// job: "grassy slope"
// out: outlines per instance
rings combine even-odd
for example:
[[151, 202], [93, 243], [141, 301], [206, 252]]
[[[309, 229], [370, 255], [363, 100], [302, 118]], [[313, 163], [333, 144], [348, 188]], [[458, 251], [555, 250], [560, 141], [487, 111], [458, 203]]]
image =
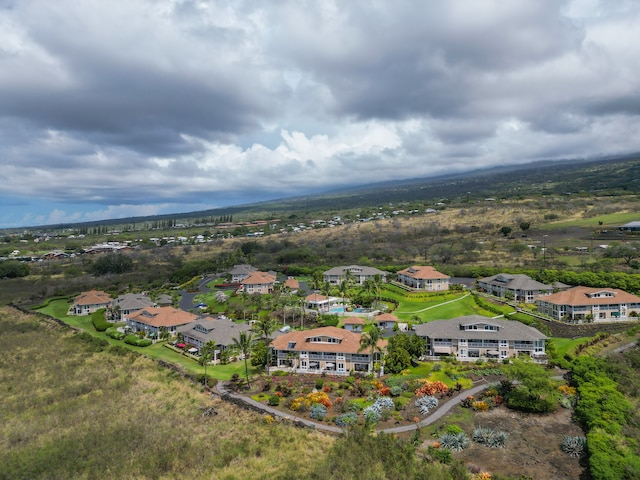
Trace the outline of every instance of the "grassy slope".
[[[69, 325], [83, 330], [114, 345], [118, 345], [157, 360], [162, 360], [179, 365], [187, 372], [193, 374], [204, 373], [204, 368], [191, 358], [183, 355], [178, 354], [174, 351], [164, 347], [164, 342], [159, 342], [147, 347], [136, 347], [111, 338], [102, 332], [95, 331], [89, 316], [70, 316], [66, 315], [70, 304], [64, 300], [54, 300], [38, 311], [63, 321]], [[207, 366], [207, 375], [222, 380], [229, 380], [234, 373], [244, 376], [245, 372], [244, 362], [241, 361], [226, 365]], [[258, 371], [249, 365], [250, 376]]]
[[435, 296], [431, 299], [423, 301], [408, 301], [400, 300], [399, 306], [393, 313], [401, 320], [406, 321], [410, 321], [415, 314], [420, 318], [422, 322], [426, 322], [434, 320], [455, 318], [461, 316], [476, 314], [491, 317], [495, 315], [478, 307], [475, 303], [472, 296], [461, 293], [449, 296]]
[[[2, 308], [0, 314], [2, 359], [0, 371], [0, 478], [23, 479], [54, 478], [189, 478], [193, 479], [272, 478], [303, 478], [324, 455], [333, 442], [332, 438], [278, 424], [267, 424], [260, 416], [212, 398], [190, 383], [141, 356], [117, 356], [107, 351], [99, 351], [61, 327], [50, 325], [8, 308]], [[218, 412], [217, 416], [202, 418], [202, 406], [213, 406]]]

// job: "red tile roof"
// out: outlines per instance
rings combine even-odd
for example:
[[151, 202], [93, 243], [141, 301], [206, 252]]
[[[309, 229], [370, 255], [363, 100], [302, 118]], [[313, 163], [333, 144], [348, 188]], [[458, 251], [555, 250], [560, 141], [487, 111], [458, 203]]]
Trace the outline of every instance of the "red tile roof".
[[378, 323], [379, 322], [390, 321], [395, 322], [399, 321], [397, 317], [391, 314], [387, 313], [384, 313], [374, 317], [374, 322]]
[[345, 325], [349, 324], [360, 325], [364, 325], [366, 322], [366, 320], [360, 317], [348, 317], [344, 318], [343, 323]]
[[[324, 352], [333, 353], [350, 353], [355, 354], [359, 353], [366, 354], [371, 352], [366, 350], [359, 351], [360, 345], [361, 334], [352, 332], [336, 327], [323, 327], [315, 329], [300, 331], [292, 331], [287, 334], [279, 336], [271, 342], [271, 346], [276, 350], [282, 350], [299, 352], [304, 351]], [[311, 342], [307, 340], [316, 337], [328, 337], [340, 339], [339, 343], [329, 343]], [[386, 348], [387, 340], [379, 340], [378, 345], [382, 348]]]
[[[640, 303], [640, 297], [626, 292], [622, 290], [613, 288], [596, 288], [580, 286], [576, 286], [567, 290], [539, 298], [539, 302], [546, 302], [561, 305], [569, 305], [573, 306], [582, 305], [595, 305], [629, 303]], [[605, 291], [614, 293], [613, 297], [600, 297], [594, 298], [590, 296], [597, 292], [605, 292]]]
[[313, 293], [304, 298], [308, 302], [320, 302], [328, 300], [328, 297], [322, 295], [317, 293]]
[[412, 278], [419, 279], [446, 279], [451, 277], [436, 270], [431, 266], [413, 266], [397, 272], [398, 276], [401, 274]]
[[91, 291], [84, 292], [75, 297], [74, 302], [75, 305], [94, 305], [107, 304], [111, 302], [112, 298], [106, 293], [102, 291], [90, 290]]
[[257, 271], [252, 273], [247, 277], [240, 282], [243, 285], [252, 285], [269, 284], [273, 284], [276, 279], [275, 275], [270, 274], [266, 272]]
[[139, 322], [155, 327], [167, 327], [178, 326], [193, 322], [198, 318], [198, 316], [189, 312], [183, 310], [179, 310], [169, 306], [165, 306], [161, 307], [147, 307], [128, 316], [128, 319]]

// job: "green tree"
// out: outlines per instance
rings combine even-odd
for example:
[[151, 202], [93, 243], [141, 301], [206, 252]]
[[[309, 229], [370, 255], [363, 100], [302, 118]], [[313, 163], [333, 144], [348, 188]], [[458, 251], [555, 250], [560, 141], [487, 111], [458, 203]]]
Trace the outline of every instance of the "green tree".
[[381, 357], [383, 351], [378, 342], [382, 339], [382, 330], [378, 327], [374, 325], [369, 331], [362, 334], [360, 340], [360, 344], [358, 352], [365, 351], [370, 352], [373, 361], [376, 362], [376, 356]]
[[15, 260], [0, 261], [0, 278], [16, 278], [28, 276], [30, 272], [30, 269], [28, 265], [24, 263]]
[[97, 275], [116, 274], [125, 273], [133, 269], [133, 260], [128, 255], [115, 253], [109, 253], [99, 257], [92, 266], [92, 272]]
[[246, 331], [242, 331], [238, 333], [238, 337], [232, 338], [233, 343], [233, 347], [237, 349], [242, 353], [244, 359], [245, 369], [245, 374], [247, 382], [247, 385], [250, 389], [250, 384], [248, 366], [248, 357], [252, 349], [253, 343], [253, 336], [251, 332]]
[[512, 232], [512, 228], [508, 226], [504, 226], [502, 228], [501, 226], [500, 232], [504, 235], [502, 236], [507, 236]]
[[605, 250], [604, 256], [610, 258], [618, 258], [623, 260], [627, 266], [630, 266], [632, 261], [637, 258], [640, 258], [640, 242], [630, 242], [628, 243], [613, 243]]

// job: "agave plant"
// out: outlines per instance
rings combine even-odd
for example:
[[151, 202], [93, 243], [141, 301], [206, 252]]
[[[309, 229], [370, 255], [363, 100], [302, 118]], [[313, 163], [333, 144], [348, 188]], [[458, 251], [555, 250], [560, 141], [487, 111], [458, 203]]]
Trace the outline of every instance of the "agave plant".
[[487, 445], [491, 448], [503, 448], [505, 445], [508, 438], [508, 433], [504, 431], [496, 431], [490, 437]]
[[586, 438], [583, 436], [565, 436], [562, 441], [561, 446], [562, 451], [569, 455], [569, 456], [577, 458], [583, 455], [586, 444]]
[[474, 442], [487, 445], [489, 443], [489, 439], [494, 435], [494, 431], [490, 428], [484, 427], [476, 427], [472, 434], [472, 439]]
[[440, 437], [439, 442], [442, 448], [446, 448], [451, 450], [457, 452], [461, 451], [469, 446], [469, 439], [463, 431], [459, 433], [445, 433]]
[[430, 409], [435, 408], [438, 404], [438, 400], [433, 396], [422, 396], [417, 398], [415, 403], [419, 410], [422, 415], [427, 415]]

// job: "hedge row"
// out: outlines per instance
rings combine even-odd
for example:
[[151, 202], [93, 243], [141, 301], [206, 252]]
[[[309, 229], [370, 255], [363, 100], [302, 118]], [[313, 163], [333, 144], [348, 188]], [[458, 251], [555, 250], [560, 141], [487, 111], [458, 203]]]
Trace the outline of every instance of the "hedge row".
[[593, 480], [617, 480], [625, 478], [637, 478], [640, 473], [640, 456], [636, 455], [632, 446], [636, 444], [636, 440], [624, 436], [625, 427], [632, 418], [633, 406], [619, 390], [616, 381], [611, 379], [606, 370], [606, 359], [587, 356], [575, 358], [572, 367], [572, 380], [577, 387], [579, 396], [575, 411], [575, 417], [587, 430], [587, 442], [590, 472]]
[[110, 328], [114, 325], [105, 320], [104, 315], [105, 309], [98, 309], [92, 316], [92, 322], [95, 329], [99, 332], [103, 332]]
[[152, 344], [152, 340], [144, 338], [142, 339], [138, 337], [139, 336], [133, 334], [129, 334], [124, 337], [124, 342], [131, 345], [135, 346], [144, 347], [148, 346]]
[[108, 336], [117, 340], [121, 340], [125, 338], [126, 334], [117, 330], [117, 328], [112, 326], [112, 327], [107, 328], [105, 332]]

